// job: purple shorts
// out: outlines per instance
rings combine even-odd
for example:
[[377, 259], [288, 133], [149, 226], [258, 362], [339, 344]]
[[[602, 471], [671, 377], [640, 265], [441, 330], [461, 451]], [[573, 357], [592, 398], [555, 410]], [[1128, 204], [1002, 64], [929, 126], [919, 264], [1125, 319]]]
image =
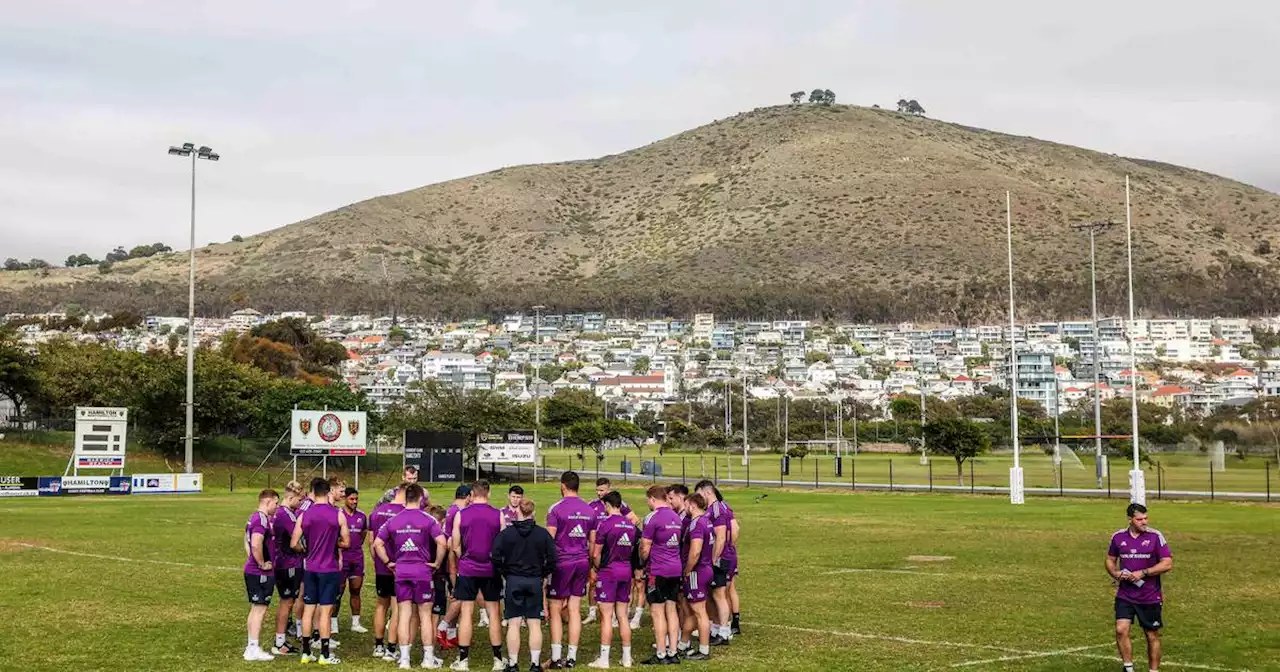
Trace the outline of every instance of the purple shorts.
[[735, 552], [735, 554], [731, 556], [727, 554], [721, 557], [724, 561], [726, 568], [728, 577], [732, 578], [737, 576], [738, 572], [738, 559]]
[[365, 565], [363, 556], [356, 558], [350, 558], [342, 557], [341, 570], [344, 580], [358, 577], [363, 577], [365, 573]]
[[618, 579], [613, 577], [603, 576], [598, 578], [595, 589], [595, 598], [598, 603], [629, 603], [630, 599], [632, 580], [628, 578]]
[[586, 595], [589, 567], [589, 563], [585, 560], [558, 565], [552, 575], [547, 597], [554, 599], [566, 599], [570, 597], [582, 597]]
[[396, 601], [401, 603], [410, 602], [417, 604], [432, 604], [434, 600], [433, 583], [431, 579], [417, 579], [413, 580], [395, 580], [395, 593]]
[[684, 577], [683, 584], [685, 599], [691, 603], [706, 602], [713, 574], [711, 566], [701, 566], [695, 568], [693, 573]]

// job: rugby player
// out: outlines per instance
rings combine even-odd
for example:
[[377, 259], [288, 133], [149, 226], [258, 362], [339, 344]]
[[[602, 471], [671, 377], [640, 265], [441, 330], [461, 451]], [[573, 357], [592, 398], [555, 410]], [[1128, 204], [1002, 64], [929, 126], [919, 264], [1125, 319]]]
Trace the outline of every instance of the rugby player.
[[504, 618], [507, 623], [508, 662], [504, 672], [519, 672], [519, 631], [522, 623], [528, 628], [531, 659], [530, 672], [541, 672], [539, 661], [542, 638], [541, 623], [545, 615], [543, 610], [544, 582], [557, 569], [557, 547], [548, 530], [538, 527], [534, 518], [535, 502], [524, 497], [517, 508], [517, 520], [503, 530], [494, 541], [490, 556], [496, 574], [505, 580]]
[[484, 607], [489, 618], [489, 638], [494, 654], [494, 671], [499, 672], [505, 670], [501, 648], [502, 637], [499, 625], [499, 601], [502, 596], [502, 579], [494, 575], [490, 554], [494, 538], [502, 531], [503, 519], [499, 510], [490, 505], [488, 499], [490, 488], [488, 481], [479, 480], [472, 484], [470, 505], [458, 512], [454, 519], [450, 543], [459, 559], [455, 596], [461, 603], [459, 627], [459, 659], [450, 666], [452, 670], [469, 671], [469, 655], [473, 632], [472, 619], [477, 597], [484, 597]]
[[271, 520], [279, 504], [279, 494], [273, 489], [264, 489], [259, 493], [258, 507], [250, 516], [245, 526], [244, 541], [246, 556], [244, 575], [247, 596], [251, 606], [247, 621], [247, 645], [243, 654], [244, 661], [269, 661], [274, 659], [273, 655], [262, 650], [259, 641], [260, 632], [274, 589], [274, 572], [270, 552]]
[[[417, 467], [413, 465], [406, 465], [403, 470], [402, 483], [407, 484], [418, 483], [419, 471]], [[387, 490], [381, 498], [380, 503], [389, 503], [396, 498], [396, 494], [398, 487], [392, 487]]]
[[[432, 607], [432, 614], [440, 620], [446, 613], [449, 602], [449, 592], [453, 589], [449, 574], [449, 567], [448, 563], [451, 557], [448, 551], [448, 535], [445, 534], [446, 545], [443, 554], [437, 554], [437, 550], [433, 545], [430, 560], [435, 566], [432, 573], [434, 599]], [[431, 506], [425, 510], [440, 525], [443, 534], [446, 515], [446, 510], [439, 506]], [[438, 628], [434, 633], [439, 634]], [[426, 645], [426, 639], [422, 643]]]
[[[292, 614], [294, 604], [298, 597], [302, 581], [302, 556], [292, 550], [290, 543], [296, 525], [299, 507], [306, 498], [301, 484], [294, 480], [286, 484], [282, 505], [278, 506], [271, 519], [272, 553], [276, 589], [281, 600], [276, 615], [275, 640], [270, 652], [276, 655], [292, 655], [298, 652], [298, 645], [287, 643], [288, 622]], [[301, 638], [301, 623], [298, 619], [296, 629], [297, 636]]]
[[668, 657], [676, 659], [680, 627], [676, 603], [681, 584], [682, 568], [680, 562], [681, 533], [682, 523], [679, 515], [671, 509], [666, 500], [666, 486], [654, 485], [647, 490], [647, 502], [651, 511], [644, 520], [640, 550], [641, 557], [647, 564], [646, 596], [650, 605], [656, 644], [656, 654], [641, 663], [646, 665], [669, 664]]
[[1126, 672], [1134, 672], [1130, 628], [1135, 619], [1146, 634], [1149, 671], [1156, 672], [1161, 658], [1162, 646], [1159, 630], [1163, 627], [1161, 575], [1173, 569], [1172, 555], [1163, 534], [1148, 525], [1148, 512], [1146, 506], [1132, 502], [1127, 508], [1128, 526], [1112, 535], [1105, 562], [1107, 572], [1118, 584], [1115, 600], [1115, 626], [1117, 646]]
[[593, 587], [597, 601], [604, 613], [601, 621], [600, 656], [587, 666], [594, 669], [608, 669], [614, 622], [619, 624], [622, 652], [621, 663], [624, 668], [632, 667], [632, 654], [631, 650], [632, 632], [631, 624], [627, 619], [627, 610], [630, 599], [632, 579], [632, 560], [639, 534], [635, 525], [622, 515], [623, 504], [619, 493], [609, 492], [601, 499], [607, 517], [597, 525], [593, 539], [591, 555], [598, 578]]
[[[361, 625], [360, 618], [362, 609], [361, 594], [365, 572], [364, 548], [368, 526], [368, 519], [366, 514], [358, 509], [359, 493], [354, 487], [346, 487], [344, 491], [344, 513], [347, 518], [351, 541], [350, 547], [342, 551], [342, 570], [346, 588], [350, 593], [351, 623], [351, 631], [365, 634], [368, 630]], [[335, 615], [332, 631], [337, 632]]]
[[[375, 587], [376, 601], [374, 627], [375, 645], [372, 656], [390, 662], [397, 662], [396, 648], [397, 636], [394, 616], [391, 629], [387, 627], [388, 616], [394, 613], [395, 579], [393, 572], [374, 551]], [[379, 503], [368, 517], [369, 534], [375, 539], [383, 526], [404, 509], [405, 501], [405, 491], [409, 483], [403, 482], [395, 488], [396, 494], [391, 502]]]
[[710, 585], [714, 609], [712, 645], [720, 646], [728, 644], [732, 637], [732, 627], [728, 587], [729, 578], [736, 569], [736, 550], [732, 542], [731, 525], [733, 517], [732, 511], [724, 503], [717, 489], [710, 480], [702, 480], [695, 486], [696, 493], [702, 496], [714, 533], [714, 544], [712, 552], [712, 567], [713, 573]]
[[699, 646], [696, 652], [691, 651], [685, 655], [687, 660], [704, 661], [709, 659], [711, 626], [706, 608], [709, 584], [713, 575], [712, 566], [712, 548], [714, 533], [707, 511], [707, 500], [699, 493], [695, 493], [686, 499], [685, 503], [690, 520], [683, 537], [682, 550], [684, 556], [683, 581], [684, 595], [688, 610], [682, 633], [684, 642], [688, 642], [694, 629], [699, 633]]
[[[561, 499], [548, 509], [546, 530], [554, 538], [558, 560], [547, 593], [550, 609], [551, 669], [571, 669], [575, 667], [582, 626], [581, 601], [586, 593], [590, 563], [589, 554], [598, 518], [595, 509], [579, 497], [580, 477], [575, 471], [565, 471], [560, 478]], [[563, 616], [567, 612], [568, 620], [568, 649], [566, 657], [561, 658], [564, 625]]]
[[[632, 602], [635, 606], [635, 614], [632, 619], [631, 625], [633, 629], [640, 627], [640, 622], [643, 610], [643, 576], [642, 571], [637, 571], [633, 577]], [[612, 491], [610, 478], [601, 477], [596, 480], [596, 498], [590, 502], [590, 506], [597, 512], [597, 524], [609, 516], [605, 511], [602, 500], [605, 495]], [[588, 594], [588, 615], [582, 624], [589, 624], [595, 622], [597, 615], [597, 608], [594, 602], [595, 598], [595, 592], [591, 590]], [[639, 527], [640, 522], [638, 517], [624, 501], [621, 506], [621, 514], [633, 524]], [[594, 586], [596, 582], [594, 567], [589, 577], [589, 584]]]
[[456, 488], [454, 502], [446, 509], [444, 531], [449, 544], [447, 575], [450, 583], [450, 592], [446, 611], [437, 628], [436, 643], [443, 650], [455, 648], [458, 643], [457, 621], [460, 614], [461, 603], [455, 598], [452, 592], [457, 583], [458, 559], [452, 548], [452, 534], [454, 520], [458, 512], [470, 505], [471, 487], [464, 484]]
[[[690, 493], [687, 487], [683, 484], [674, 484], [667, 487], [667, 500], [673, 511], [680, 515], [682, 524], [681, 531], [681, 561], [682, 567], [687, 557], [687, 549], [686, 537], [693, 518], [688, 511], [687, 500]], [[685, 593], [682, 591], [678, 597], [677, 602], [678, 616], [682, 625], [693, 616]], [[686, 653], [691, 645], [687, 638], [680, 641], [678, 650]]]
[[312, 494], [315, 502], [298, 518], [291, 540], [291, 547], [296, 551], [305, 553], [303, 598], [304, 604], [302, 623], [304, 633], [311, 631], [313, 620], [318, 619], [320, 650], [318, 656], [312, 656], [311, 637], [303, 637], [301, 662], [315, 661], [322, 665], [336, 664], [340, 662], [330, 651], [330, 614], [335, 603], [342, 579], [338, 561], [339, 550], [349, 547], [350, 539], [345, 516], [341, 510], [329, 503], [329, 482], [318, 478], [313, 484]]
[[410, 669], [410, 651], [414, 637], [412, 623], [415, 612], [419, 620], [424, 649], [422, 667], [429, 669], [440, 669], [444, 662], [435, 657], [432, 644], [434, 593], [433, 574], [445, 557], [445, 537], [436, 520], [421, 509], [426, 494], [420, 484], [412, 483], [405, 488], [405, 508], [382, 527], [374, 543], [374, 552], [395, 575], [400, 669]]
[[507, 505], [500, 509], [504, 518], [504, 525], [509, 525], [518, 519], [520, 502], [524, 499], [524, 488], [517, 484], [510, 486], [508, 493]]
[[[305, 573], [305, 568], [300, 568], [299, 575], [298, 596], [294, 603], [293, 616], [296, 628], [296, 636], [301, 640], [304, 635], [302, 627], [302, 614], [304, 606], [303, 594]], [[312, 506], [316, 500], [313, 491], [317, 483], [325, 479], [314, 477], [306, 488], [305, 495], [296, 512], [298, 517]], [[289, 537], [292, 539], [292, 529]], [[314, 639], [316, 633], [312, 633]]]
[[[334, 507], [344, 511], [345, 505], [345, 491], [347, 486], [344, 480], [337, 476], [327, 478], [330, 489], [328, 501]], [[340, 610], [345, 588], [346, 581], [345, 576], [339, 584], [338, 594], [330, 620], [331, 635], [339, 633], [338, 614]], [[331, 638], [330, 642], [332, 648], [336, 648], [335, 640]], [[339, 559], [340, 572], [343, 557], [340, 552]], [[313, 636], [313, 641], [318, 637], [318, 631], [314, 631]]]

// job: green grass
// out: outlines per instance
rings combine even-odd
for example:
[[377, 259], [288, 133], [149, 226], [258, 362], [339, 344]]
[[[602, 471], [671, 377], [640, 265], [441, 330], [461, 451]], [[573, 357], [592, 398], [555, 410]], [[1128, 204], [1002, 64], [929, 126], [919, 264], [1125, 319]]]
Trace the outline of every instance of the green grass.
[[[741, 557], [744, 634], [700, 670], [941, 670], [963, 662], [1092, 647], [1072, 654], [1044, 655], [963, 667], [975, 670], [1113, 672], [1112, 588], [1101, 568], [1107, 537], [1124, 523], [1121, 502], [1036, 498], [1017, 508], [999, 497], [727, 488], [725, 492], [742, 521]], [[278, 668], [297, 665], [296, 659], [253, 665], [240, 662], [247, 608], [240, 575], [243, 520], [256, 504], [250, 490], [201, 495], [23, 499], [1, 501], [0, 570], [7, 588], [0, 592], [0, 668], [31, 670], [209, 670]], [[1260, 504], [1181, 502], [1154, 505], [1151, 523], [1167, 534], [1178, 564], [1166, 581], [1166, 668], [1177, 671], [1179, 663], [1229, 670], [1280, 670], [1280, 618], [1275, 614], [1280, 577], [1276, 540], [1280, 532], [1280, 509]], [[393, 666], [368, 659], [372, 638], [343, 632], [340, 653], [348, 670], [387, 670]], [[26, 472], [34, 465], [8, 451], [0, 455], [0, 473]], [[541, 513], [559, 496], [548, 484], [528, 487]], [[597, 653], [598, 629], [587, 626], [579, 660], [585, 663]], [[476, 646], [473, 669], [489, 669], [488, 647]], [[647, 655], [653, 637], [642, 631], [634, 644], [639, 658]], [[134, 560], [93, 559], [23, 545]], [[926, 563], [907, 559], [917, 555], [951, 556], [952, 560]], [[642, 501], [639, 488], [623, 489], [629, 503]], [[441, 500], [452, 486], [434, 486], [430, 492]], [[831, 571], [850, 570], [911, 570], [917, 573]], [[366, 589], [366, 615], [373, 609]]]

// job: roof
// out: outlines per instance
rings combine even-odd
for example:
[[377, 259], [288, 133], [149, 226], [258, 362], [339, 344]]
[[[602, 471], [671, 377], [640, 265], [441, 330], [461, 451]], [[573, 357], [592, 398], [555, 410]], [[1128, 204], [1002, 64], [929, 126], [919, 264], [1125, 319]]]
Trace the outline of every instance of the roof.
[[1156, 389], [1150, 394], [1153, 396], [1172, 396], [1182, 394], [1188, 394], [1192, 391], [1188, 388], [1174, 385], [1167, 385]]

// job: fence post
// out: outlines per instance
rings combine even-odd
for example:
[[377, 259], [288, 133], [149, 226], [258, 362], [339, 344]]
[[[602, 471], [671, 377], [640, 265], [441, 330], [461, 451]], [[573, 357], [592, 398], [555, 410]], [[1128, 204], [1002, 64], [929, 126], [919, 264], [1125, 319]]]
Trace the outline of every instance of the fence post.
[[713, 459], [713, 469], [714, 475], [713, 479], [718, 485], [718, 456]]
[[229, 473], [229, 491], [234, 493], [234, 473]]
[[970, 458], [970, 477], [971, 495], [975, 492], [974, 463], [975, 459]]
[[1270, 465], [1270, 460], [1265, 461], [1266, 494], [1266, 500], [1269, 504], [1271, 498]]
[[889, 461], [889, 491], [892, 492], [894, 484], [894, 476], [893, 461], [891, 458]]
[[751, 482], [750, 477], [750, 465], [751, 463], [749, 458], [745, 468], [746, 474], [746, 487], [750, 487]]
[[[784, 481], [784, 473], [783, 468], [784, 460], [779, 460], [779, 487], [783, 487]], [[784, 457], [785, 460], [785, 454]]]
[[856, 492], [856, 454], [851, 460], [851, 490]]
[[1211, 501], [1215, 500], [1215, 493], [1214, 472], [1212, 460], [1211, 459], [1209, 466], [1210, 494]]
[[931, 459], [928, 464], [929, 491], [933, 493], [933, 462]]
[[1155, 464], [1157, 472], [1157, 499], [1162, 499], [1162, 466], [1158, 460]]
[[547, 463], [546, 465], [547, 459], [545, 453], [542, 457], [542, 480], [547, 480], [548, 473], [547, 470]]
[[1058, 475], [1059, 493], [1060, 497], [1064, 496], [1065, 469], [1063, 464], [1059, 464], [1057, 467]]
[[1110, 499], [1112, 495], [1111, 480], [1112, 480], [1111, 473], [1111, 460], [1106, 460], [1107, 470], [1106, 476], [1107, 478], [1107, 498]]
[[814, 483], [815, 491], [819, 486], [819, 461], [815, 455], [815, 460], [814, 464], [815, 466], [814, 470], [815, 478]]

